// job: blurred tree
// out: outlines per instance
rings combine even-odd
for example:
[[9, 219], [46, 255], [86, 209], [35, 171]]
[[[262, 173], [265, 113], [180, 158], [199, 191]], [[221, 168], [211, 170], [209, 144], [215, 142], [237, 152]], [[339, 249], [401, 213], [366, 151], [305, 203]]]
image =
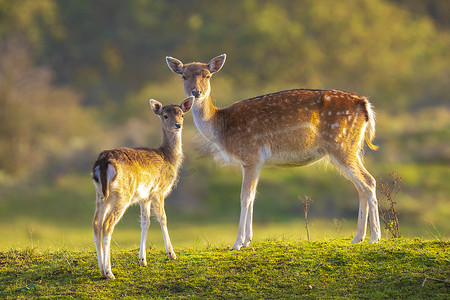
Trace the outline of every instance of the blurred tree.
[[92, 121], [91, 114], [79, 105], [79, 95], [69, 88], [55, 87], [52, 83], [52, 71], [47, 68], [34, 66], [26, 43], [22, 40], [10, 38], [0, 44], [0, 50], [2, 54], [0, 58], [0, 175], [12, 178], [25, 178], [29, 175], [39, 170], [47, 163], [50, 158], [70, 156], [75, 151], [87, 146], [86, 140], [92, 133], [96, 131], [97, 125]]
[[392, 2], [401, 4], [401, 6], [406, 8], [412, 12], [420, 16], [427, 15], [431, 17], [440, 26], [450, 29], [450, 2], [447, 0], [391, 0]]
[[[28, 0], [0, 1], [1, 24], [0, 37], [12, 31], [23, 35], [38, 50], [32, 54], [39, 64], [50, 66], [56, 74], [55, 82], [70, 85], [83, 92], [83, 103], [109, 107], [112, 101], [122, 103], [131, 91], [137, 91], [150, 82], [161, 82], [172, 76], [164, 64], [164, 57], [169, 54], [185, 61], [205, 61], [225, 51], [228, 55], [228, 62], [221, 75], [231, 79], [235, 90], [255, 90], [247, 96], [289, 88], [340, 88], [376, 98], [377, 106], [400, 111], [416, 106], [443, 104], [444, 98], [450, 91], [450, 53], [450, 32], [435, 26], [432, 19], [411, 14], [408, 6], [396, 4], [405, 1], [353, 0], [342, 2], [329, 0], [279, 1], [230, 0], [211, 3], [204, 0], [183, 1], [177, 0], [87, 1], [53, 0], [35, 1]], [[423, 4], [424, 0], [414, 0], [426, 8], [422, 14], [427, 14], [432, 6], [434, 10], [445, 11], [445, 1], [432, 0], [433, 6]], [[441, 25], [440, 12], [432, 14]], [[237, 101], [241, 94], [232, 99]]]
[[34, 46], [41, 49], [47, 47], [45, 44], [45, 39], [48, 35], [58, 39], [63, 38], [65, 34], [64, 27], [61, 25], [59, 8], [54, 0], [16, 0], [12, 1], [6, 0], [0, 0], [0, 37], [12, 35], [16, 36], [21, 35], [29, 41]]

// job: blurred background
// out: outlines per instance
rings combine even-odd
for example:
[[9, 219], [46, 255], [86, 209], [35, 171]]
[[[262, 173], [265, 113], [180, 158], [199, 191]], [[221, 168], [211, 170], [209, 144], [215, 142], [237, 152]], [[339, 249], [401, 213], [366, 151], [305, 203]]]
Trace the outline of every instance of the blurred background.
[[[348, 0], [257, 1], [249, 0], [214, 1], [196, 0], [191, 1], [135, 0], [128, 1], [0, 0], [0, 250], [23, 247], [93, 249], [91, 222], [95, 207], [95, 193], [90, 174], [92, 165], [100, 151], [121, 146], [156, 146], [161, 140], [160, 120], [149, 109], [148, 98], [156, 98], [164, 104], [179, 103], [185, 98], [181, 79], [170, 71], [165, 62], [165, 55], [173, 56], [186, 63], [194, 61], [207, 62], [218, 54], [227, 53], [227, 60], [222, 70], [212, 78], [212, 96], [216, 106], [223, 107], [239, 100], [285, 89], [302, 88], [347, 90], [369, 98], [377, 113], [377, 152], [366, 149], [365, 162], [367, 169], [380, 181], [391, 182], [390, 172], [396, 171], [404, 178], [402, 189], [395, 199], [400, 221], [400, 233], [408, 237], [448, 238], [450, 223], [450, 6], [449, 0]], [[305, 239], [304, 216], [298, 196], [309, 195], [314, 201], [308, 214], [312, 239], [351, 237], [355, 232], [359, 197], [353, 185], [331, 167], [319, 163], [312, 166], [289, 169], [266, 168], [262, 171], [254, 213], [256, 239]], [[185, 160], [177, 188], [166, 201], [169, 230], [174, 248], [219, 245], [231, 246], [237, 233], [241, 174], [238, 168], [219, 166], [198, 151], [196, 141], [197, 131], [189, 113], [183, 134]], [[125, 215], [113, 234], [114, 246], [120, 248], [138, 248], [140, 232], [138, 207], [133, 207]], [[152, 247], [163, 248], [159, 226], [154, 219], [149, 238]], [[380, 193], [380, 205], [387, 206]]]

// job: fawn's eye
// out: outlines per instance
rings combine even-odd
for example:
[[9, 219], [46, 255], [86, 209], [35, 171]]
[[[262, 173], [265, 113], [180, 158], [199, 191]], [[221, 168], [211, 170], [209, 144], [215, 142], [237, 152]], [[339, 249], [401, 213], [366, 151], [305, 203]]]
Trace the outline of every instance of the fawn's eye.
[[164, 115], [163, 117], [164, 119], [168, 119], [168, 115]]
[[209, 79], [211, 76], [209, 75], [203, 75], [203, 78]]

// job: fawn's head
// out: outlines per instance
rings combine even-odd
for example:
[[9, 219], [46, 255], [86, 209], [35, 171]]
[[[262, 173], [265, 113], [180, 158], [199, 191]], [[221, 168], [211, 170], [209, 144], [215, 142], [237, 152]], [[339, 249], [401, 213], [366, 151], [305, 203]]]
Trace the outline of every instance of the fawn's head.
[[184, 114], [190, 110], [194, 102], [195, 97], [191, 96], [182, 101], [182, 102], [179, 106], [171, 104], [171, 105], [162, 106], [162, 104], [156, 100], [152, 99], [149, 100], [152, 109], [156, 115], [158, 115], [161, 120], [163, 130], [168, 131], [174, 133], [182, 131], [183, 122], [183, 118]]
[[227, 55], [223, 54], [213, 58], [208, 64], [193, 62], [195, 63], [189, 63], [185, 65], [178, 59], [170, 57], [166, 57], [166, 61], [170, 69], [175, 73], [181, 75], [184, 82], [184, 90], [187, 96], [194, 96], [197, 100], [202, 100], [208, 97], [210, 93], [210, 79], [211, 75], [219, 71], [222, 67], [225, 61]]

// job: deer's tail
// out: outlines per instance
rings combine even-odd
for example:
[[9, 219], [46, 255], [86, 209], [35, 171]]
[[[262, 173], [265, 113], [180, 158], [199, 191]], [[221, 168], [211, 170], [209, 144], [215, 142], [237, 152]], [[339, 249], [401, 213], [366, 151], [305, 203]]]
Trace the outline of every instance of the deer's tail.
[[102, 194], [101, 199], [104, 200], [108, 198], [109, 194], [109, 188], [110, 182], [114, 180], [116, 174], [116, 170], [113, 164], [108, 161], [109, 160], [103, 159], [98, 159], [94, 165], [93, 170], [92, 176], [95, 183], [100, 185]]
[[365, 140], [370, 149], [375, 150], [379, 148], [378, 146], [373, 144], [372, 142], [375, 137], [375, 113], [371, 104], [366, 98], [364, 98], [365, 102], [364, 108], [366, 116], [366, 119], [368, 123], [364, 134]]

